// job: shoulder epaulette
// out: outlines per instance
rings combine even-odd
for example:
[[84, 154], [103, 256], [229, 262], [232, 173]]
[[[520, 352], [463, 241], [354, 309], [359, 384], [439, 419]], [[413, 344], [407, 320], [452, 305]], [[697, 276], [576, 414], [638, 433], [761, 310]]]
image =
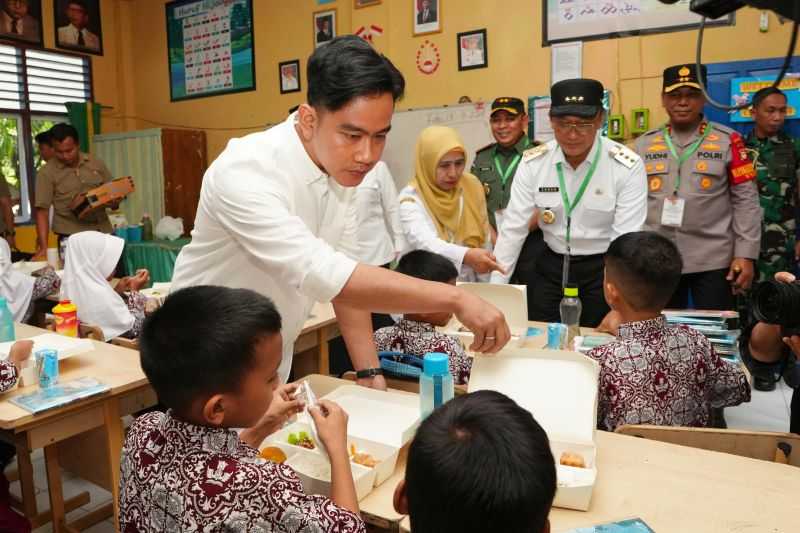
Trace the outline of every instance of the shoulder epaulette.
[[632, 150], [621, 144], [616, 144], [610, 148], [609, 152], [617, 162], [630, 169], [640, 160], [640, 156]]
[[547, 144], [542, 144], [526, 149], [523, 153], [523, 162], [527, 162], [539, 157], [547, 152], [548, 148]]
[[497, 144], [494, 142], [491, 143], [483, 147], [476, 150], [476, 154], [477, 154], [483, 151], [494, 147]]

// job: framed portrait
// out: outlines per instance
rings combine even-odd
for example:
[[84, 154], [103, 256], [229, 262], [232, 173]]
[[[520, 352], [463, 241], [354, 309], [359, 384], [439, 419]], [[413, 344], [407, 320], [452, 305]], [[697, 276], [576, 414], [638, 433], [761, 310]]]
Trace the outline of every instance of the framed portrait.
[[608, 120], [608, 138], [618, 141], [624, 139], [625, 135], [625, 120], [624, 115], [618, 114], [620, 115], [611, 115]]
[[632, 119], [631, 132], [634, 134], [643, 134], [649, 130], [649, 109], [645, 108], [641, 108], [632, 110]]
[[252, 90], [256, 89], [255, 64], [255, 50], [253, 28], [253, 9], [252, 0], [177, 0], [166, 4], [167, 46], [171, 101], [176, 101]]
[[289, 60], [291, 61], [279, 62], [280, 93], [283, 94], [301, 91], [300, 72], [300, 64], [299, 60]]
[[42, 24], [42, 11], [41, 0], [0, 0], [0, 39], [8, 39], [40, 45], [43, 43]]
[[414, 22], [414, 35], [423, 35], [433, 33], [437, 33], [442, 31], [441, 16], [441, 0], [412, 0], [414, 8], [413, 10]]
[[337, 36], [337, 30], [336, 9], [331, 9], [320, 11], [313, 13], [313, 28], [314, 44], [315, 48], [331, 40]]
[[100, 0], [54, 0], [55, 40], [57, 47], [72, 50], [99, 55], [103, 55], [102, 29], [101, 25]]
[[458, 57], [458, 67], [459, 71], [474, 69], [485, 68], [488, 66], [488, 54], [486, 30], [482, 29], [468, 32], [462, 32], [457, 34]]
[[380, 4], [382, 0], [354, 0], [354, 6], [356, 9], [361, 8], [367, 7]]

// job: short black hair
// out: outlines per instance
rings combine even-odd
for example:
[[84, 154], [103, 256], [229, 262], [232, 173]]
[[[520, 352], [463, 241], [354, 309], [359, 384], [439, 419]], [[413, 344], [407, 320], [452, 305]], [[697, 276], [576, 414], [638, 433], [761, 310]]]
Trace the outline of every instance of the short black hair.
[[140, 338], [140, 359], [142, 368], [162, 403], [180, 413], [186, 413], [199, 396], [237, 391], [245, 374], [254, 366], [255, 345], [262, 339], [281, 331], [281, 316], [270, 299], [249, 289], [237, 289], [215, 286], [196, 286], [177, 291], [169, 296], [161, 307], [146, 319]]
[[67, 7], [71, 4], [75, 4], [83, 9], [85, 13], [88, 13], [88, 8], [87, 3], [83, 0], [68, 0], [67, 4], [66, 2]]
[[779, 94], [785, 98], [783, 99], [788, 99], [783, 91], [776, 87], [770, 87], [762, 88], [753, 95], [751, 102], [752, 107], [757, 107], [768, 97], [775, 94]]
[[49, 130], [51, 137], [51, 141], [61, 142], [70, 137], [77, 143], [79, 143], [79, 135], [77, 129], [72, 125], [65, 123], [58, 123]]
[[423, 250], [415, 250], [404, 255], [400, 260], [396, 268], [396, 272], [413, 277], [429, 281], [447, 283], [457, 278], [459, 274], [453, 263], [442, 255]]
[[317, 48], [310, 57], [307, 66], [308, 91], [307, 100], [310, 105], [330, 111], [337, 111], [357, 97], [374, 96], [390, 92], [395, 102], [403, 95], [405, 84], [404, 77], [388, 58], [378, 52], [362, 38], [352, 35], [347, 35], [335, 38]]
[[675, 244], [668, 239], [654, 232], [640, 231], [621, 235], [611, 242], [605, 257], [606, 273], [616, 285], [626, 302], [636, 311], [660, 311], [667, 305], [679, 284], [683, 266], [681, 254]]
[[52, 146], [52, 135], [51, 130], [47, 130], [37, 134], [35, 137], [35, 142], [40, 145], [42, 144]]
[[480, 391], [455, 398], [433, 412], [420, 426], [409, 448], [406, 470], [406, 488], [412, 532], [417, 533], [479, 532], [496, 531], [506, 533], [540, 532], [544, 529], [556, 491], [556, 468], [547, 435], [531, 414], [505, 395], [495, 391]]

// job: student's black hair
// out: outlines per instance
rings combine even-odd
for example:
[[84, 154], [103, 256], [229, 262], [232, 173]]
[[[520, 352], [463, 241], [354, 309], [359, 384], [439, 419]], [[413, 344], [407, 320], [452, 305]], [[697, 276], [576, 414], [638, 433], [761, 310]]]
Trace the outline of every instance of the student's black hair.
[[77, 129], [72, 125], [65, 123], [58, 123], [52, 127], [49, 131], [51, 137], [51, 141], [63, 142], [67, 138], [71, 137], [77, 143], [79, 143], [79, 135]]
[[307, 66], [307, 74], [308, 84], [307, 101], [312, 106], [330, 111], [337, 111], [357, 97], [374, 96], [389, 92], [396, 102], [403, 94], [405, 86], [404, 77], [388, 58], [378, 52], [369, 44], [359, 37], [351, 35], [337, 37], [318, 47], [310, 57]]
[[38, 144], [42, 144], [52, 146], [52, 135], [51, 130], [47, 130], [37, 134], [35, 137], [35, 142]]
[[445, 283], [450, 282], [458, 277], [458, 271], [450, 260], [439, 254], [423, 250], [415, 250], [404, 255], [400, 260], [396, 269], [396, 272], [424, 280]]
[[421, 424], [409, 448], [406, 470], [406, 488], [412, 532], [417, 533], [477, 532], [538, 533], [544, 530], [556, 490], [556, 470], [547, 435], [531, 414], [505, 395], [494, 391], [480, 391], [458, 397], [437, 409]]
[[607, 274], [621, 292], [626, 302], [636, 311], [660, 311], [667, 305], [679, 284], [683, 265], [681, 254], [675, 244], [668, 239], [654, 232], [641, 231], [621, 235], [611, 243], [605, 257], [605, 262]]
[[281, 316], [270, 299], [251, 290], [211, 286], [195, 286], [178, 291], [170, 295], [159, 309], [146, 319], [140, 338], [140, 359], [142, 368], [162, 403], [180, 413], [186, 413], [195, 399], [202, 396], [237, 391], [244, 376], [254, 366], [254, 347], [262, 339], [281, 331]]
[[751, 103], [752, 107], [757, 107], [761, 104], [763, 100], [770, 96], [775, 94], [779, 94], [786, 99], [786, 95], [783, 91], [776, 87], [767, 87], [761, 89], [754, 94], [752, 98]]

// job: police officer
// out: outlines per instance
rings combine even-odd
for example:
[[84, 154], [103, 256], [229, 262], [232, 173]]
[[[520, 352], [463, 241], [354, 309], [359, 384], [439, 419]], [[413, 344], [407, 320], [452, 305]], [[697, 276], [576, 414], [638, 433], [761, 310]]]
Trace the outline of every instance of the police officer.
[[[669, 116], [668, 124], [648, 132], [637, 139], [636, 150], [645, 161], [649, 189], [647, 227], [674, 241], [682, 254], [684, 266], [680, 285], [668, 307], [687, 308], [690, 291], [695, 308], [702, 309], [733, 309], [733, 295], [748, 290], [753, 278], [753, 261], [758, 257], [761, 231], [760, 224], [761, 214], [755, 182], [755, 172], [741, 136], [731, 129], [704, 119], [702, 112], [705, 102], [695, 65], [678, 65], [664, 69], [662, 103]], [[705, 79], [707, 71], [703, 65], [700, 75]]]
[[[477, 151], [471, 171], [482, 182], [486, 195], [486, 201], [492, 233], [492, 241], [496, 242], [498, 225], [509, 202], [514, 175], [525, 150], [540, 143], [530, 140], [524, 131], [528, 118], [523, 101], [514, 97], [500, 97], [495, 99], [491, 106], [490, 125], [495, 142], [482, 148]], [[535, 215], [531, 220], [530, 231], [522, 248], [516, 268], [510, 282], [528, 286], [528, 300], [532, 301], [532, 293], [536, 258], [544, 251], [544, 244], [541, 230], [537, 227]]]
[[[516, 174], [495, 249], [498, 262], [510, 271], [516, 262], [527, 235], [531, 216], [538, 210], [537, 220], [547, 246], [535, 266], [534, 298], [529, 303], [533, 320], [560, 321], [559, 304], [563, 294], [564, 266], [568, 259], [567, 282], [578, 285], [582, 305], [581, 326], [596, 327], [609, 311], [603, 293], [603, 256], [612, 240], [621, 234], [640, 230], [645, 221], [647, 209], [646, 176], [641, 158], [624, 146], [598, 134], [604, 120], [602, 83], [589, 79], [563, 80], [552, 86], [550, 115], [555, 139], [525, 151]], [[493, 273], [492, 282], [508, 282], [508, 275]]]

